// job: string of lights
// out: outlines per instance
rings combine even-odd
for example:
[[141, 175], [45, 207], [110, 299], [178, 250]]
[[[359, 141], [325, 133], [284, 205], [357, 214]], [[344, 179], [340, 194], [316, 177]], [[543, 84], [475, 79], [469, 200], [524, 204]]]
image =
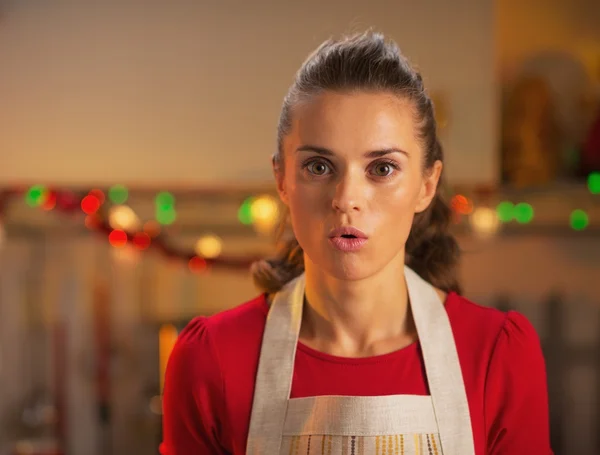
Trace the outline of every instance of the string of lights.
[[[187, 262], [190, 270], [198, 272], [214, 267], [243, 270], [248, 268], [258, 257], [231, 257], [222, 255], [222, 241], [217, 235], [205, 235], [199, 238], [193, 250], [178, 248], [163, 229], [176, 223], [178, 218], [176, 199], [170, 191], [161, 191], [154, 193], [154, 217], [143, 222], [128, 204], [129, 190], [123, 185], [115, 185], [107, 189], [94, 189], [78, 191], [50, 188], [40, 184], [27, 187], [0, 189], [0, 245], [3, 240], [3, 224], [8, 202], [14, 198], [22, 198], [29, 207], [48, 212], [54, 211], [65, 215], [84, 214], [83, 222], [88, 229], [105, 237], [114, 248], [131, 247], [139, 251], [157, 250], [169, 259], [177, 259]], [[450, 197], [450, 204], [453, 211], [455, 225], [468, 224], [475, 233], [483, 235], [495, 235], [502, 226], [511, 224], [528, 225], [535, 221], [536, 210], [532, 202], [503, 199], [497, 190], [476, 190], [455, 192]], [[279, 218], [278, 201], [269, 194], [246, 197], [238, 208], [237, 217], [241, 224], [252, 225], [257, 232], [267, 233], [273, 229]], [[581, 207], [572, 207], [565, 221], [573, 231], [585, 231], [591, 223], [589, 212]], [[595, 205], [598, 201], [595, 196], [600, 195], [600, 172], [592, 172], [587, 179], [587, 191], [592, 197]], [[535, 192], [528, 197], [535, 200]], [[493, 204], [484, 201], [495, 200]]]
[[[23, 198], [28, 207], [48, 212], [58, 212], [64, 215], [83, 214], [83, 224], [90, 230], [105, 237], [112, 247], [119, 249], [129, 247], [139, 251], [154, 250], [159, 252], [169, 259], [177, 259], [187, 262], [190, 269], [195, 272], [201, 272], [209, 268], [217, 268], [245, 270], [259, 257], [253, 256], [232, 257], [221, 255], [222, 241], [217, 235], [205, 235], [199, 238], [193, 250], [178, 248], [163, 229], [174, 224], [177, 219], [176, 201], [174, 195], [166, 190], [156, 193], [154, 200], [155, 209], [154, 218], [142, 222], [132, 208], [127, 205], [129, 194], [128, 189], [122, 185], [114, 185], [107, 190], [95, 189], [84, 191], [77, 191], [49, 188], [43, 185], [34, 185], [26, 188], [15, 188], [0, 190], [0, 231], [2, 230], [2, 219], [6, 211], [8, 202], [14, 198]], [[254, 226], [257, 231], [265, 232], [272, 228], [278, 219], [278, 204], [271, 195], [249, 196], [239, 207], [238, 216], [240, 223]], [[0, 233], [0, 242], [4, 239]]]

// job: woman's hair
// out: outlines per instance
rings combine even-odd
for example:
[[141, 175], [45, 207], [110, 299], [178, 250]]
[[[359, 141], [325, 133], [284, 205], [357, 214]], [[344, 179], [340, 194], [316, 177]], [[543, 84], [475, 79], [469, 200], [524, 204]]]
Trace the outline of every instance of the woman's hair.
[[[413, 102], [417, 118], [418, 132], [424, 151], [423, 172], [431, 169], [436, 160], [443, 160], [443, 151], [437, 136], [433, 104], [425, 90], [421, 76], [401, 53], [395, 43], [386, 41], [381, 33], [368, 32], [340, 39], [326, 41], [311, 54], [296, 74], [295, 80], [284, 99], [278, 127], [278, 149], [273, 158], [275, 165], [283, 169], [282, 162], [284, 158], [283, 139], [290, 132], [294, 105], [320, 93], [330, 91], [343, 93], [361, 91], [390, 93]], [[457, 242], [449, 231], [451, 216], [451, 210], [443, 199], [439, 187], [432, 202], [426, 210], [415, 215], [406, 246], [406, 264], [432, 285], [447, 292], [460, 292], [457, 268], [460, 252]], [[278, 249], [273, 258], [256, 262], [252, 267], [252, 275], [257, 286], [268, 293], [277, 292], [281, 287], [304, 271], [303, 251], [288, 226], [288, 212], [282, 219], [277, 235]]]

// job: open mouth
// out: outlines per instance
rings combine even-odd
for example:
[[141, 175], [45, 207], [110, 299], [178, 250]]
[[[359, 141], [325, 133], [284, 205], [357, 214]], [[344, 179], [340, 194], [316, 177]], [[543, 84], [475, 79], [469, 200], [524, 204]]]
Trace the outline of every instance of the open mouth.
[[348, 238], [350, 239], [354, 238], [358, 238], [355, 235], [345, 234], [340, 237], [344, 238]]

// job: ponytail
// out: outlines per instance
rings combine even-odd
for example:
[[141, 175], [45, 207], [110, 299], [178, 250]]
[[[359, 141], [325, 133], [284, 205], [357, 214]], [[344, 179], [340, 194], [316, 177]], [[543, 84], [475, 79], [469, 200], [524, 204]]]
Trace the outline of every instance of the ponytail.
[[424, 211], [416, 215], [405, 248], [405, 263], [420, 276], [435, 287], [447, 292], [452, 292], [462, 293], [458, 275], [458, 265], [460, 257], [460, 248], [454, 236], [450, 233], [451, 209], [442, 197], [438, 190], [429, 207]]
[[271, 294], [280, 290], [284, 285], [304, 272], [304, 260], [303, 251], [291, 230], [287, 229], [287, 216], [282, 218], [276, 237], [277, 241], [277, 251], [273, 258], [256, 261], [252, 264], [251, 273], [255, 285], [264, 292]]

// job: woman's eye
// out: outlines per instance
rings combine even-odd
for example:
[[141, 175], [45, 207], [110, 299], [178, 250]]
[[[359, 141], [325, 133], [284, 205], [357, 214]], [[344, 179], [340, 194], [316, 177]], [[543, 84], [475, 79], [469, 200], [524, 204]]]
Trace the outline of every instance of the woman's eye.
[[395, 169], [395, 167], [388, 163], [378, 163], [374, 165], [373, 170], [373, 174], [379, 177], [386, 177], [392, 174]]
[[319, 176], [327, 174], [329, 170], [329, 168], [327, 164], [323, 162], [317, 161], [315, 161], [310, 163], [306, 166], [310, 173]]

